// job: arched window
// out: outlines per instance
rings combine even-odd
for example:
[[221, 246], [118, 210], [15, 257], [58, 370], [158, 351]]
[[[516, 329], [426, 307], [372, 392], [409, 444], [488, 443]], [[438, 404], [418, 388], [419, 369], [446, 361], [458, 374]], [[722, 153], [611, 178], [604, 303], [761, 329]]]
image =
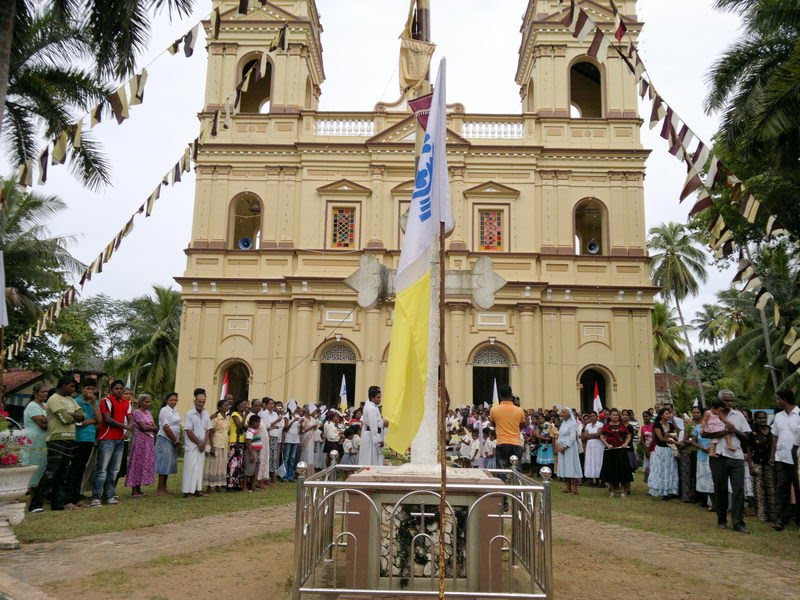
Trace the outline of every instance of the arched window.
[[577, 255], [602, 255], [607, 253], [607, 239], [606, 234], [607, 228], [605, 207], [600, 201], [591, 198], [583, 200], [576, 206], [574, 215], [575, 221], [575, 251]]
[[601, 71], [593, 63], [586, 61], [579, 61], [570, 68], [570, 117], [575, 118], [603, 118], [603, 92]]
[[231, 207], [229, 237], [229, 248], [242, 250], [259, 249], [261, 240], [262, 216], [262, 202], [254, 193], [243, 193], [233, 200]]
[[509, 360], [506, 354], [499, 348], [492, 346], [486, 346], [478, 351], [473, 358], [473, 366], [509, 366]]
[[[268, 113], [271, 98], [272, 66], [271, 62], [267, 61], [265, 74], [262, 78], [258, 69], [261, 58], [259, 56], [246, 59], [243, 63], [238, 75], [239, 82], [244, 75], [250, 72], [246, 86], [247, 90], [242, 92], [240, 102], [240, 113]], [[254, 71], [250, 71], [253, 66], [255, 66]]]
[[333, 344], [324, 349], [320, 357], [320, 362], [356, 362], [357, 358], [356, 354], [349, 345], [341, 343]]

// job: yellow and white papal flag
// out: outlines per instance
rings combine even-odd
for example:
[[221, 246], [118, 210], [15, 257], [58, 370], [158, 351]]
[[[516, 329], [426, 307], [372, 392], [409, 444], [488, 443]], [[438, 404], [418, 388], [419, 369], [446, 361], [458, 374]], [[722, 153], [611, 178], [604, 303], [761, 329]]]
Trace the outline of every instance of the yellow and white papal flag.
[[438, 355], [429, 356], [430, 341], [438, 340], [439, 328], [430, 326], [431, 310], [437, 299], [431, 299], [431, 254], [439, 251], [435, 243], [441, 223], [445, 223], [445, 233], [451, 232], [454, 227], [450, 199], [446, 151], [446, 60], [442, 59], [439, 66], [427, 127], [421, 148], [403, 245], [395, 281], [395, 305], [386, 381], [383, 393], [383, 414], [388, 423], [386, 442], [393, 450], [402, 453], [408, 449], [419, 427], [424, 411], [424, 397], [429, 370], [429, 361], [438, 361]]

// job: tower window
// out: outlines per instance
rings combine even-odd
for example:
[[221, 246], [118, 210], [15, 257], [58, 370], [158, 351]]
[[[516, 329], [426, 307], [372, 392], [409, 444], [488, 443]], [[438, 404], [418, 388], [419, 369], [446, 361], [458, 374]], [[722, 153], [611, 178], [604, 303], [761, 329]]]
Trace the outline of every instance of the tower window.
[[262, 205], [259, 198], [253, 194], [246, 193], [241, 195], [233, 201], [231, 209], [231, 220], [229, 240], [229, 248], [234, 249], [239, 249], [243, 250], [256, 249], [260, 248], [261, 236]]
[[605, 207], [597, 199], [587, 199], [578, 204], [575, 210], [575, 250], [577, 255], [602, 255], [606, 253], [605, 237], [606, 225]]
[[500, 251], [504, 250], [506, 246], [504, 224], [504, 216], [502, 210], [479, 210], [479, 250], [484, 251]]
[[331, 219], [330, 242], [331, 247], [336, 248], [354, 248], [356, 245], [356, 207], [333, 207]]
[[600, 71], [594, 64], [585, 61], [574, 64], [570, 70], [570, 117], [575, 118], [602, 118], [603, 114], [602, 99], [602, 79]]
[[[242, 113], [265, 113], [269, 112], [269, 108], [271, 96], [272, 63], [267, 62], [265, 75], [262, 78], [257, 71], [260, 57], [246, 60], [239, 74], [239, 81], [245, 74], [250, 73], [246, 87], [247, 91], [242, 92], [240, 103]], [[255, 65], [255, 70], [250, 71]]]

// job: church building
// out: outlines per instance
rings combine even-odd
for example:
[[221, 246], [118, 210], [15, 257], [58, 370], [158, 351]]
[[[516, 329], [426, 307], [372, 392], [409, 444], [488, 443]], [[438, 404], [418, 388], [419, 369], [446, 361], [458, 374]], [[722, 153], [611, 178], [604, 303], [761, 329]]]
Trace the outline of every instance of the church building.
[[[364, 309], [345, 280], [359, 269], [360, 256], [368, 253], [389, 269], [396, 268], [402, 243], [402, 225], [414, 187], [415, 119], [405, 103], [395, 108], [378, 104], [372, 112], [322, 112], [317, 109], [325, 78], [320, 19], [314, 0], [250, 1], [247, 14], [239, 14], [239, 0], [215, 1], [220, 13], [218, 37], [209, 36], [207, 79], [192, 228], [185, 273], [177, 278], [184, 302], [176, 383], [184, 410], [190, 405], [192, 388], [206, 387], [211, 402], [219, 397], [227, 373], [229, 391], [239, 398], [270, 398], [338, 405], [343, 376], [350, 403], [365, 401], [368, 385], [384, 384], [393, 314], [392, 297]], [[490, 257], [496, 273], [506, 281], [489, 310], [474, 308], [469, 295], [449, 295], [446, 300], [447, 385], [454, 405], [491, 402], [493, 382], [509, 382], [525, 407], [572, 406], [590, 410], [596, 386], [604, 405], [641, 410], [655, 402], [651, 317], [655, 289], [649, 279], [643, 189], [647, 151], [641, 146], [636, 82], [613, 48], [602, 64], [587, 55], [591, 39], [579, 43], [559, 21], [564, 17], [558, 0], [530, 0], [524, 17], [516, 78], [522, 102], [516, 114], [469, 114], [456, 98], [449, 97], [447, 146], [455, 230], [447, 241], [446, 269], [469, 271], [480, 257]], [[240, 79], [266, 52], [264, 75], [241, 91], [238, 113], [228, 116], [226, 109]], [[615, 23], [609, 2], [586, 0], [580, 4], [607, 33]], [[635, 0], [616, 0], [632, 35], [639, 35]], [[285, 34], [274, 51], [268, 48], [282, 29]], [[519, 29], [519, 23], [508, 22], [509, 36]]]

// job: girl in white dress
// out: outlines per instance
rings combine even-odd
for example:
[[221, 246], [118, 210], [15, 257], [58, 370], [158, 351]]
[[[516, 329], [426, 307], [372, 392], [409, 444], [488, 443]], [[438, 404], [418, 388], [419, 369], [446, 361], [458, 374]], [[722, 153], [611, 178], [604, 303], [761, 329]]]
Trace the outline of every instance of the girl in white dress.
[[604, 445], [600, 438], [600, 434], [603, 424], [598, 421], [598, 414], [593, 410], [590, 414], [590, 422], [586, 424], [583, 430], [582, 436], [585, 442], [584, 477], [589, 480], [591, 485], [598, 485], [603, 462], [603, 457]]

